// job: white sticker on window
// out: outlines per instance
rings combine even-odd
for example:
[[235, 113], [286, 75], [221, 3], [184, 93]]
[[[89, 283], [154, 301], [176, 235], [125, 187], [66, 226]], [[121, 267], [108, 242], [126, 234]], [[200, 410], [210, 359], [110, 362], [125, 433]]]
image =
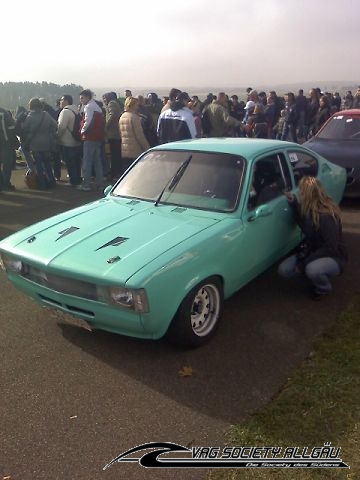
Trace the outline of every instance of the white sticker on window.
[[292, 152], [290, 153], [289, 154], [289, 158], [291, 163], [297, 163], [299, 160], [297, 154], [298, 153]]

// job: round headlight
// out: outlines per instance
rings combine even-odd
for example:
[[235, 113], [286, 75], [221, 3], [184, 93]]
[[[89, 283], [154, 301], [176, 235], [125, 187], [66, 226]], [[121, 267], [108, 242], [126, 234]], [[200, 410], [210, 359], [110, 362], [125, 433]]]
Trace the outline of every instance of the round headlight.
[[4, 254], [1, 254], [1, 264], [2, 268], [9, 272], [20, 274], [23, 272], [23, 265], [22, 261], [17, 259], [13, 257], [8, 256]]
[[132, 308], [134, 303], [133, 295], [131, 290], [119, 287], [114, 287], [110, 289], [110, 297], [112, 301], [113, 302], [127, 308]]

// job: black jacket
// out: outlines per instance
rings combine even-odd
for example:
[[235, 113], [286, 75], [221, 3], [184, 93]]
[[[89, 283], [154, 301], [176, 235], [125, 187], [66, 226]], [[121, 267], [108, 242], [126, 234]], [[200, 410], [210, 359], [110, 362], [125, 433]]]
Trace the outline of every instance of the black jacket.
[[316, 228], [310, 216], [305, 216], [301, 215], [300, 206], [296, 199], [291, 205], [294, 211], [296, 221], [300, 227], [305, 236], [304, 241], [307, 246], [306, 253], [303, 257], [299, 259], [299, 268], [304, 269], [307, 264], [317, 259], [327, 257], [333, 258], [338, 264], [342, 272], [348, 259], [347, 250], [342, 237], [342, 226], [341, 221], [337, 220], [330, 214], [325, 213], [320, 215], [319, 220], [319, 229]]

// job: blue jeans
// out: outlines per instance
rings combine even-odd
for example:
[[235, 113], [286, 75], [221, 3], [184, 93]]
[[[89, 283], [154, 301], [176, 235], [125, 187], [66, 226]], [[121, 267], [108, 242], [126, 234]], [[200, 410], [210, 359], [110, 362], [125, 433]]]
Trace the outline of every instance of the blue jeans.
[[[333, 289], [329, 278], [339, 275], [340, 271], [340, 268], [337, 262], [331, 257], [324, 257], [315, 260], [307, 264], [305, 268], [304, 274], [312, 283], [317, 293], [328, 293]], [[290, 278], [300, 276], [300, 272], [296, 270], [297, 258], [295, 254], [282, 261], [278, 268], [278, 273], [285, 278]]]
[[83, 163], [82, 167], [83, 179], [83, 187], [90, 187], [91, 182], [91, 178], [93, 170], [95, 171], [95, 177], [96, 185], [98, 189], [102, 189], [103, 185], [103, 170], [101, 150], [102, 142], [96, 141], [92, 141], [86, 140], [83, 144]]
[[56, 183], [51, 164], [51, 152], [44, 151], [40, 152], [34, 152], [33, 150], [32, 154], [33, 154], [35, 169], [38, 176], [38, 188], [43, 189], [54, 187]]

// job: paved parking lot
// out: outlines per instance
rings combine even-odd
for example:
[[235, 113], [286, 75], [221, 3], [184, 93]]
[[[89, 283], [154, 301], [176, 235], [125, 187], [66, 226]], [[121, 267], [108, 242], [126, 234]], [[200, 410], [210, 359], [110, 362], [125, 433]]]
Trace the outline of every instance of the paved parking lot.
[[[204, 471], [188, 470], [147, 470], [136, 464], [116, 464], [105, 471], [101, 469], [116, 456], [139, 444], [155, 441], [170, 441], [186, 446], [221, 446], [224, 434], [231, 424], [243, 422], [249, 414], [267, 403], [311, 349], [313, 338], [329, 326], [359, 290], [360, 271], [358, 254], [360, 227], [359, 202], [343, 202], [345, 237], [349, 247], [352, 266], [336, 282], [334, 296], [320, 302], [313, 302], [304, 295], [301, 283], [285, 282], [276, 275], [276, 266], [266, 272], [226, 302], [222, 325], [212, 342], [198, 350], [181, 350], [159, 342], [140, 341], [103, 332], [89, 333], [66, 324], [62, 314], [43, 309], [16, 290], [7, 282], [4, 274], [0, 274], [1, 301], [0, 314], [1, 364], [1, 393], [0, 477], [10, 474], [12, 480], [73, 478], [77, 480], [102, 479], [196, 479], [204, 477]], [[23, 182], [24, 169], [14, 171], [15, 192], [0, 194], [0, 238], [45, 217], [97, 198], [96, 193], [80, 192], [61, 184], [52, 192], [28, 191]], [[181, 377], [178, 372], [183, 366], [192, 366], [193, 376]]]

